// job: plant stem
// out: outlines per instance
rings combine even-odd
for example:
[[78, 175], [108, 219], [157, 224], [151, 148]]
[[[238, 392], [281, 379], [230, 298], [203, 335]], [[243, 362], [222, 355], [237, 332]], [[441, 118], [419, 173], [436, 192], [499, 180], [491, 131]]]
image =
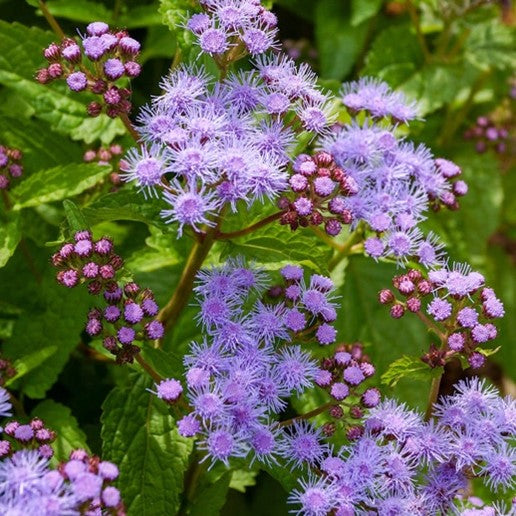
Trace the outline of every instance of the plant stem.
[[433, 378], [430, 391], [428, 402], [425, 414], [425, 421], [429, 421], [432, 415], [433, 406], [436, 402], [439, 394], [440, 385], [444, 372], [440, 376]]
[[226, 233], [217, 231], [215, 238], [217, 240], [225, 240], [239, 237], [250, 233], [278, 219], [282, 216], [284, 212], [282, 211], [271, 215], [259, 221], [252, 225], [237, 231]]
[[288, 426], [292, 424], [296, 421], [301, 420], [308, 419], [322, 413], [333, 405], [332, 401], [327, 403], [322, 405], [311, 411], [281, 422], [279, 424], [280, 427]]
[[52, 29], [60, 39], [65, 39], [66, 35], [55, 18], [50, 12], [47, 7], [43, 0], [39, 0], [38, 4], [45, 18]]
[[[176, 289], [169, 301], [163, 308], [158, 315], [158, 319], [164, 324], [166, 330], [175, 324], [182, 310], [187, 304], [189, 296], [193, 288], [195, 277], [211, 248], [215, 240], [215, 236], [218, 230], [218, 225], [207, 231], [205, 237], [200, 241], [196, 241], [191, 250]], [[156, 343], [157, 348], [160, 344]]]
[[360, 228], [358, 228], [352, 232], [344, 244], [340, 247], [339, 252], [329, 261], [328, 268], [330, 272], [334, 270], [337, 265], [346, 257], [350, 254], [352, 247], [359, 242], [362, 238], [362, 232]]
[[163, 379], [143, 358], [139, 352], [135, 356], [136, 361], [140, 364], [140, 365], [152, 378], [155, 382], [160, 383]]
[[440, 340], [442, 345], [445, 345], [446, 341], [446, 337], [438, 326], [429, 319], [425, 314], [420, 311], [419, 311], [415, 313], [419, 319], [430, 329], [438, 336]]
[[419, 15], [416, 8], [410, 0], [406, 4], [413, 25], [414, 25], [416, 32], [417, 38], [424, 56], [425, 62], [429, 63], [432, 57], [430, 53], [424, 36], [421, 30], [420, 20]]
[[131, 136], [135, 141], [139, 146], [140, 144], [140, 136], [132, 124], [126, 113], [123, 113], [119, 115], [119, 116], [121, 120]]

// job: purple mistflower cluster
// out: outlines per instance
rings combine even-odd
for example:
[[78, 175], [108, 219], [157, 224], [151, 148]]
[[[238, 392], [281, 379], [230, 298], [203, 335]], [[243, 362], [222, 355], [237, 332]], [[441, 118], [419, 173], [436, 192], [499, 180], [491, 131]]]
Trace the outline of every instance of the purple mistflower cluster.
[[[390, 257], [402, 264], [411, 259], [417, 259], [426, 267], [435, 266], [443, 263], [441, 253], [442, 246], [433, 234], [425, 237], [418, 226], [426, 217], [425, 213], [430, 208], [437, 211], [442, 205], [454, 210], [458, 208], [458, 197], [467, 193], [467, 183], [455, 180], [462, 170], [449, 160], [434, 159], [429, 149], [422, 145], [416, 146], [410, 142], [401, 140], [395, 134], [396, 127], [388, 125], [383, 120], [377, 120], [375, 115], [361, 121], [354, 119], [351, 124], [336, 127], [333, 133], [324, 137], [318, 146], [333, 155], [336, 162], [357, 184], [357, 194], [346, 199], [346, 207], [353, 215], [355, 225], [362, 221], [371, 233], [364, 243], [365, 252], [375, 259]], [[368, 104], [383, 105], [385, 109], [384, 117], [399, 111], [398, 117], [402, 116], [403, 97], [390, 91], [386, 86], [376, 82], [363, 80], [349, 87], [344, 98], [352, 97], [354, 105], [353, 114], [359, 109], [373, 112], [373, 106]], [[361, 86], [367, 85], [377, 92], [373, 95], [362, 94]], [[407, 113], [413, 109], [412, 104], [405, 104]], [[394, 102], [397, 106], [388, 108], [390, 102]], [[409, 119], [408, 113], [404, 118]]]
[[435, 407], [436, 421], [424, 422], [419, 414], [392, 400], [382, 402], [372, 409], [365, 422], [365, 432], [358, 439], [343, 447], [336, 453], [322, 457], [308, 478], [300, 481], [300, 486], [290, 494], [290, 502], [296, 505], [295, 513], [313, 516], [325, 515], [331, 512], [337, 515], [368, 514], [409, 514], [413, 515], [448, 514], [455, 510], [467, 487], [469, 478], [476, 477], [495, 492], [514, 490], [516, 470], [516, 452], [511, 445], [516, 433], [515, 405], [514, 400], [500, 398], [496, 392], [477, 379], [458, 383], [456, 393], [441, 400]]
[[414, 102], [409, 102], [403, 93], [392, 91], [387, 84], [380, 80], [368, 77], [364, 77], [357, 81], [344, 84], [341, 91], [341, 98], [342, 102], [351, 113], [356, 114], [361, 111], [365, 111], [373, 119], [391, 118], [394, 123], [404, 123], [417, 118], [417, 104]]
[[[200, 448], [212, 462], [220, 461], [227, 464], [231, 457], [250, 457], [252, 462], [270, 463], [282, 458], [294, 466], [312, 463], [326, 448], [320, 441], [322, 431], [305, 424], [296, 424], [284, 433], [274, 418], [287, 407], [287, 398], [294, 394], [298, 395], [313, 386], [319, 371], [317, 363], [301, 346], [291, 342], [305, 329], [315, 330], [307, 325], [319, 325], [314, 340], [321, 339], [320, 330], [327, 323], [318, 323], [326, 315], [333, 319], [335, 309], [329, 295], [333, 286], [328, 278], [314, 274], [308, 284], [303, 283], [303, 270], [296, 266], [286, 266], [280, 272], [287, 282], [282, 294], [289, 302], [277, 300], [273, 303], [266, 303], [260, 297], [267, 287], [267, 278], [264, 272], [255, 268], [245, 267], [241, 260], [235, 260], [222, 267], [200, 272], [196, 289], [200, 309], [199, 319], [208, 337], [201, 343], [193, 343], [184, 360], [186, 371], [187, 397], [192, 411], [178, 422], [179, 433], [184, 436], [198, 436]], [[181, 393], [173, 384], [175, 397]]]
[[387, 289], [380, 291], [379, 296], [380, 303], [390, 306], [390, 313], [393, 318], [400, 318], [407, 312], [417, 313], [430, 316], [434, 328], [438, 329], [441, 338], [447, 344], [438, 350], [434, 345], [421, 359], [433, 367], [443, 366], [451, 357], [462, 354], [473, 369], [481, 368], [485, 362], [485, 355], [477, 347], [497, 337], [497, 329], [492, 321], [505, 315], [504, 304], [496, 297], [493, 289], [485, 287], [484, 277], [463, 264], [456, 264], [451, 268], [445, 268], [429, 271], [426, 278], [420, 271], [412, 269], [405, 274], [393, 277], [393, 285], [402, 297], [398, 300], [392, 291]]
[[0, 190], [8, 190], [12, 180], [20, 177], [23, 173], [23, 167], [21, 163], [23, 155], [21, 150], [14, 148], [10, 148], [0, 144]]
[[52, 43], [42, 52], [49, 65], [37, 71], [36, 80], [42, 84], [46, 84], [56, 79], [65, 79], [69, 89], [75, 92], [89, 91], [99, 96], [101, 101], [91, 101], [87, 108], [89, 116], [98, 116], [103, 110], [110, 117], [114, 118], [120, 115], [129, 113], [131, 109], [131, 103], [129, 99], [131, 92], [129, 88], [117, 86], [117, 81], [122, 78], [129, 79], [137, 77], [140, 73], [141, 67], [135, 60], [140, 51], [140, 43], [129, 36], [126, 31], [112, 31], [105, 22], [93, 22], [88, 25], [80, 45], [74, 39], [66, 38], [59, 44]]
[[112, 144], [108, 147], [104, 147], [102, 146], [97, 149], [88, 149], [83, 156], [83, 161], [87, 163], [97, 163], [100, 165], [110, 165], [112, 170], [110, 173], [109, 178], [110, 182], [115, 186], [119, 186], [121, 183], [119, 165], [120, 167], [120, 157], [123, 152], [122, 146], [118, 144]]
[[0, 461], [0, 513], [5, 514], [26, 514], [30, 516], [48, 516], [74, 514], [107, 514], [115, 516], [125, 516], [126, 512], [118, 489], [109, 484], [118, 477], [118, 468], [113, 463], [102, 461], [97, 457], [91, 457], [83, 450], [73, 450], [68, 461], [59, 465], [57, 469], [51, 468], [48, 459], [43, 457], [35, 450], [20, 450]]
[[124, 160], [122, 179], [135, 182], [147, 195], [157, 195], [156, 188], [164, 189], [163, 198], [170, 206], [161, 213], [166, 222], [178, 222], [180, 236], [184, 226], [190, 226], [198, 232], [203, 226], [215, 226], [215, 219], [225, 205], [236, 211], [239, 201], [249, 206], [258, 201], [272, 200], [287, 189], [289, 176], [287, 168], [296, 131], [323, 132], [329, 125], [328, 98], [317, 86], [315, 74], [306, 66], [296, 67], [293, 61], [283, 56], [261, 56], [256, 63], [256, 69], [233, 73], [217, 84], [202, 68], [180, 67], [165, 78], [161, 84], [164, 93], [143, 110], [139, 117], [139, 131], [144, 144], [139, 148], [132, 148]]
[[283, 196], [278, 203], [285, 211], [280, 220], [280, 224], [288, 224], [292, 230], [310, 225], [317, 226], [324, 224], [325, 231], [328, 235], [335, 236], [341, 232], [342, 226], [352, 223], [352, 214], [346, 207], [345, 197], [357, 194], [357, 186], [354, 180], [335, 164], [332, 156], [326, 152], [322, 151], [312, 156], [303, 153], [297, 157], [293, 164], [293, 173], [289, 179], [290, 188], [295, 196], [291, 199]]
[[277, 18], [273, 13], [262, 6], [260, 0], [200, 0], [202, 12], [194, 14], [186, 21], [186, 26], [195, 36], [202, 52], [213, 56], [222, 63], [233, 60], [232, 55], [242, 57], [249, 54], [254, 56], [279, 47], [276, 40], [277, 30]]
[[65, 243], [52, 258], [53, 264], [60, 269], [56, 279], [65, 286], [71, 288], [81, 283], [87, 283], [88, 292], [93, 295], [103, 294], [105, 306], [93, 308], [89, 312], [85, 330], [92, 337], [102, 337], [103, 346], [116, 357], [117, 364], [131, 363], [141, 348], [133, 343], [163, 338], [164, 332], [163, 324], [157, 319], [159, 308], [150, 289], [143, 289], [135, 283], [117, 280], [116, 276], [123, 264], [122, 258], [114, 253], [112, 241], [105, 236], [94, 242], [90, 231], [78, 231], [74, 237], [74, 243]]
[[[50, 445], [56, 438], [56, 433], [45, 426], [44, 422], [38, 418], [33, 418], [30, 422], [22, 424], [15, 420], [11, 420], [4, 425], [2, 439], [0, 439], [0, 459], [3, 459], [24, 448], [36, 450], [42, 458], [50, 459], [53, 455], [53, 450]], [[2, 413], [8, 417], [8, 413]], [[0, 409], [0, 417], [2, 414]]]
[[510, 121], [506, 122], [496, 121], [490, 116], [481, 116], [476, 119], [475, 125], [466, 130], [463, 138], [475, 141], [475, 148], [478, 153], [483, 153], [492, 148], [498, 154], [504, 155], [511, 147], [514, 147], [514, 136], [510, 134], [515, 130], [510, 124]]

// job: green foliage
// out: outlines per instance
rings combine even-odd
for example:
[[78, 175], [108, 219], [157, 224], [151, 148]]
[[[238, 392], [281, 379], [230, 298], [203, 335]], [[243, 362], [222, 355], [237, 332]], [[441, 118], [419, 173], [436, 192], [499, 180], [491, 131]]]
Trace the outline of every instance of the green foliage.
[[76, 195], [95, 185], [100, 180], [109, 173], [110, 168], [96, 164], [82, 164], [59, 165], [50, 169], [42, 170], [26, 179], [14, 188], [11, 192], [13, 199], [15, 203], [13, 209], [16, 210], [41, 204], [60, 200]]
[[426, 364], [421, 361], [421, 357], [417, 357], [405, 355], [392, 363], [381, 377], [381, 382], [391, 387], [395, 387], [401, 379], [407, 376], [411, 379], [419, 379], [429, 381], [433, 378], [442, 375], [442, 368], [436, 368], [432, 369]]
[[14, 252], [21, 238], [20, 223], [19, 225], [20, 219], [19, 214], [15, 214], [10, 217], [8, 221], [2, 221], [2, 225], [0, 225], [0, 267], [3, 267], [7, 262]]
[[192, 447], [192, 441], [178, 436], [166, 404], [147, 391], [152, 385], [148, 378], [138, 375], [131, 375], [129, 379], [130, 383], [129, 387], [117, 387], [109, 395], [103, 405], [102, 423], [103, 457], [118, 464], [120, 471], [119, 484], [129, 515], [176, 514], [180, 505], [183, 486], [183, 477], [188, 465], [188, 460]]
[[224, 505], [232, 476], [232, 472], [225, 472], [222, 476], [213, 483], [208, 485], [199, 491], [188, 510], [187, 514], [191, 516], [198, 516], [215, 515], [219, 514], [221, 509]]
[[89, 451], [84, 432], [80, 429], [77, 421], [68, 407], [49, 399], [47, 399], [36, 406], [32, 412], [31, 416], [41, 418], [45, 423], [47, 427], [55, 431], [57, 435], [57, 439], [53, 444], [55, 460], [60, 462], [68, 460], [72, 450], [77, 449], [84, 449]]

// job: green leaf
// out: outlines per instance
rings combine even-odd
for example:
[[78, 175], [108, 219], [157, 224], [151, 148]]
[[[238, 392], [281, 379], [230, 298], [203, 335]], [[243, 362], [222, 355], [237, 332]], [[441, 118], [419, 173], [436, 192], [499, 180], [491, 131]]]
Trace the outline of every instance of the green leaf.
[[18, 210], [23, 208], [60, 200], [76, 195], [93, 186], [107, 175], [111, 168], [95, 164], [73, 164], [62, 165], [49, 169], [43, 170], [31, 176], [14, 188], [11, 193], [15, 203], [13, 209]]
[[[30, 398], [44, 398], [47, 390], [52, 386], [68, 359], [70, 353], [80, 340], [80, 334], [84, 327], [87, 310], [92, 300], [85, 290], [76, 289], [72, 290], [66, 289], [57, 283], [53, 276], [54, 272], [49, 265], [42, 282], [37, 286], [37, 291], [34, 286], [28, 291], [33, 293], [31, 298], [26, 299], [25, 310], [16, 322], [12, 336], [4, 345], [4, 353], [12, 360], [20, 360], [28, 369], [21, 378], [12, 382]], [[50, 356], [46, 357], [50, 350], [54, 351]]]
[[83, 141], [87, 144], [90, 144], [98, 140], [104, 145], [108, 145], [118, 136], [126, 135], [126, 130], [123, 124], [119, 118], [113, 119], [104, 114], [93, 118], [89, 117], [84, 118], [80, 125], [70, 129], [70, 137], [74, 140], [79, 141]]
[[87, 229], [88, 227], [86, 220], [82, 212], [75, 203], [69, 200], [65, 200], [63, 203], [65, 214], [70, 228], [73, 233]]
[[232, 475], [233, 474], [229, 471], [223, 474], [218, 480], [200, 490], [190, 506], [188, 513], [191, 516], [205, 516], [218, 515], [224, 505], [229, 488]]
[[384, 0], [352, 0], [352, 4], [351, 25], [356, 26], [365, 21], [371, 18], [377, 14], [381, 8]]
[[32, 412], [32, 416], [41, 418], [45, 423], [47, 427], [53, 430], [57, 433], [57, 437], [52, 446], [55, 453], [54, 457], [59, 462], [68, 460], [71, 451], [80, 448], [89, 451], [84, 432], [79, 428], [79, 424], [69, 408], [61, 404], [49, 399], [42, 402], [36, 406]]
[[162, 17], [162, 23], [169, 28], [174, 35], [177, 44], [183, 53], [187, 53], [192, 46], [195, 40], [193, 34], [189, 31], [180, 27], [189, 14], [193, 14], [198, 8], [197, 2], [190, 0], [160, 0], [159, 12]]
[[514, 31], [508, 26], [504, 25], [497, 19], [492, 19], [484, 23], [478, 23], [472, 24], [470, 33], [465, 45], [465, 58], [482, 70], [487, 70], [494, 68], [505, 70], [514, 70], [516, 67], [516, 61], [515, 40]]
[[245, 494], [247, 487], [251, 487], [256, 485], [256, 477], [259, 471], [255, 470], [250, 470], [238, 469], [233, 471], [229, 487]]
[[21, 238], [20, 220], [19, 214], [13, 214], [7, 222], [2, 221], [0, 227], [0, 267], [4, 266], [15, 251], [18, 244]]
[[133, 190], [127, 188], [117, 192], [104, 195], [83, 209], [83, 213], [91, 226], [105, 221], [128, 220], [143, 222], [150, 225], [154, 225], [160, 228], [167, 228], [168, 226], [162, 222], [159, 213], [164, 207], [163, 201], [152, 198], [145, 199], [143, 195]]
[[170, 351], [165, 351], [161, 349], [146, 345], [142, 351], [143, 356], [145, 359], [159, 375], [165, 378], [174, 378], [179, 379], [182, 375], [184, 369], [183, 366], [182, 357]]
[[192, 440], [180, 437], [165, 403], [146, 390], [152, 386], [152, 382], [146, 377], [139, 375], [130, 375], [131, 385], [126, 388], [117, 387], [108, 396], [103, 405], [102, 424], [103, 458], [115, 462], [120, 468], [119, 485], [129, 515], [148, 516], [159, 514], [176, 514], [180, 505], [180, 497], [183, 487], [183, 477], [188, 465], [188, 458], [192, 449]]
[[16, 371], [16, 375], [6, 381], [6, 386], [9, 386], [32, 370], [36, 368], [48, 358], [57, 352], [58, 348], [54, 345], [53, 345], [40, 349], [32, 353], [23, 355], [22, 357], [14, 361], [13, 365]]
[[434, 377], [440, 376], [443, 372], [443, 368], [430, 368], [426, 363], [422, 362], [420, 357], [404, 355], [392, 363], [381, 377], [381, 382], [393, 388], [402, 378], [407, 377], [414, 379], [429, 380]]
[[48, 9], [54, 17], [65, 18], [77, 22], [88, 23], [95, 20], [103, 20], [108, 21], [111, 17], [111, 11], [108, 9], [101, 3], [88, 0], [75, 0], [71, 2], [67, 0], [47, 0], [46, 3]]
[[350, 15], [350, 3], [339, 0], [321, 0], [316, 4], [315, 13], [315, 34], [320, 61], [321, 75], [324, 79], [332, 78], [341, 80], [351, 71], [356, 59], [365, 43], [367, 34], [367, 24], [352, 25]]
[[[25, 172], [30, 175], [38, 170], [54, 167], [61, 163], [65, 164], [82, 161], [82, 149], [78, 144], [71, 142], [68, 138], [54, 132], [50, 129], [47, 123], [33, 119], [27, 120], [10, 116], [1, 116], [0, 121], [0, 136], [3, 142], [9, 145], [23, 150], [24, 155], [23, 162]], [[23, 182], [28, 179], [24, 175]]]
[[286, 492], [291, 492], [294, 488], [298, 486], [299, 474], [299, 470], [295, 470], [291, 471], [288, 465], [284, 462], [285, 461], [281, 459], [279, 463], [267, 465], [268, 464], [261, 465], [261, 468], [282, 485], [282, 486]]

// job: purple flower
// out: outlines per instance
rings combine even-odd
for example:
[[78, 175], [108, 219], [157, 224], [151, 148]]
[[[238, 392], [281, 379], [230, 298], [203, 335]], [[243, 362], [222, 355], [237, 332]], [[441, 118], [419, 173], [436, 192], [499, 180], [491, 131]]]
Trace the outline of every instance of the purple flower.
[[101, 461], [98, 466], [98, 474], [103, 478], [109, 481], [115, 480], [119, 476], [119, 471], [117, 466], [111, 462], [107, 461]]
[[254, 56], [265, 52], [270, 48], [275, 46], [276, 29], [266, 31], [259, 28], [255, 28], [251, 27], [244, 31], [242, 35], [242, 40], [245, 44], [250, 54]]
[[155, 320], [149, 323], [145, 326], [145, 330], [148, 338], [154, 340], [161, 339], [164, 335], [164, 327], [161, 321]]
[[360, 367], [354, 366], [349, 366], [344, 370], [343, 377], [345, 381], [352, 385], [357, 385], [364, 381], [365, 377]]
[[347, 384], [337, 382], [332, 385], [330, 391], [331, 396], [335, 398], [336, 400], [340, 401], [346, 398], [349, 394], [349, 388]]
[[12, 416], [12, 406], [10, 402], [10, 396], [8, 392], [2, 387], [0, 387], [0, 417], [8, 417]]
[[108, 486], [102, 491], [102, 495], [101, 497], [103, 502], [106, 507], [110, 507], [114, 508], [118, 506], [121, 500], [120, 493], [118, 489], [112, 486]]
[[316, 332], [316, 336], [319, 343], [323, 345], [327, 345], [333, 343], [336, 339], [337, 333], [334, 327], [329, 324], [325, 323], [320, 325]]
[[166, 401], [176, 401], [182, 393], [183, 389], [180, 382], [174, 379], [166, 379], [157, 384], [156, 383], [157, 393], [157, 397]]
[[199, 224], [205, 224], [212, 227], [215, 223], [207, 217], [218, 208], [218, 203], [216, 202], [212, 193], [206, 193], [202, 189], [198, 191], [192, 190], [183, 190], [178, 186], [175, 193], [171, 193], [167, 191], [164, 194], [165, 201], [171, 205], [171, 209], [162, 210], [161, 215], [168, 223], [177, 221], [179, 223], [178, 234], [178, 238], [182, 235], [184, 224], [192, 226], [195, 231], [199, 231]]
[[185, 416], [177, 422], [179, 434], [184, 437], [192, 437], [196, 435], [201, 429], [199, 421], [196, 419], [195, 415], [190, 414]]
[[124, 181], [136, 181], [141, 190], [155, 195], [155, 186], [161, 183], [162, 176], [170, 170], [170, 166], [161, 153], [158, 147], [154, 146], [149, 149], [145, 146], [138, 149], [131, 149], [121, 164], [123, 172], [120, 176]]
[[74, 494], [79, 502], [83, 502], [94, 499], [100, 496], [103, 482], [102, 478], [92, 473], [85, 472], [76, 477], [73, 481], [72, 485]]
[[87, 88], [87, 79], [86, 75], [82, 72], [73, 72], [67, 77], [66, 81], [70, 89], [77, 92], [82, 91]]
[[109, 27], [106, 23], [102, 22], [91, 22], [86, 28], [87, 33], [91, 36], [100, 36], [108, 32], [109, 31]]
[[[307, 323], [305, 315], [296, 308], [292, 308], [285, 311], [284, 318], [284, 322], [287, 327], [291, 330], [295, 332], [299, 332], [305, 329]], [[295, 287], [295, 285], [292, 286]]]
[[111, 80], [115, 80], [123, 76], [125, 72], [124, 64], [118, 59], [113, 58], [107, 60], [104, 64], [104, 72], [107, 78]]
[[300, 509], [295, 512], [298, 514], [303, 514], [311, 516], [325, 516], [330, 513], [336, 507], [339, 496], [339, 490], [337, 486], [324, 480], [313, 477], [306, 481], [300, 480], [300, 489], [294, 489], [289, 496], [288, 502], [300, 506]]
[[477, 324], [478, 320], [478, 313], [473, 309], [469, 307], [465, 307], [458, 312], [457, 316], [457, 320], [462, 327], [469, 328], [473, 328]]
[[303, 270], [301, 267], [294, 265], [286, 265], [280, 270], [281, 274], [286, 280], [295, 281], [300, 281], [303, 277]]
[[227, 40], [227, 34], [223, 30], [214, 28], [209, 28], [202, 32], [199, 38], [199, 44], [203, 52], [205, 52], [211, 55], [216, 54], [221, 54], [225, 52], [229, 48], [229, 44]]
[[309, 423], [305, 421], [296, 421], [291, 428], [291, 433], [283, 436], [283, 440], [280, 444], [280, 455], [287, 460], [287, 464], [291, 464], [292, 468], [298, 467], [300, 468], [306, 465], [315, 466], [322, 458], [328, 449], [327, 445], [322, 443], [322, 435], [320, 429], [314, 427]]
[[83, 39], [83, 45], [86, 56], [93, 61], [97, 61], [103, 56], [107, 49], [104, 41], [98, 36], [91, 36]]
[[128, 327], [122, 327], [118, 330], [117, 335], [119, 340], [121, 344], [131, 344], [134, 340], [136, 336], [135, 332], [132, 328]]
[[144, 312], [139, 304], [132, 302], [130, 302], [125, 305], [124, 310], [124, 319], [128, 322], [132, 324], [136, 324], [142, 320], [144, 316]]
[[305, 389], [311, 386], [314, 379], [317, 373], [318, 369], [315, 362], [308, 353], [302, 351], [299, 345], [293, 345], [281, 349], [278, 354], [278, 361], [274, 368], [275, 372], [281, 380], [283, 386], [290, 391], [296, 391], [300, 393]]
[[443, 321], [447, 319], [451, 315], [452, 311], [452, 305], [447, 301], [436, 296], [432, 301], [427, 308], [427, 312], [434, 317], [435, 321]]

